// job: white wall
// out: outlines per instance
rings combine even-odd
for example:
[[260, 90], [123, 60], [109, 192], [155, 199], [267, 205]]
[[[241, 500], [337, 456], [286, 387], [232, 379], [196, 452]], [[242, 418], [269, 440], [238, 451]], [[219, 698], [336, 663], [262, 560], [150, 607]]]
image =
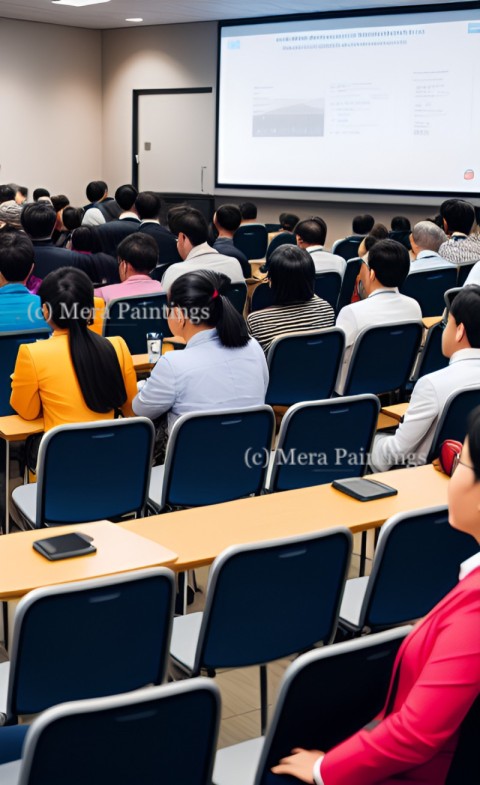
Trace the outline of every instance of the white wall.
[[53, 193], [66, 193], [74, 204], [85, 204], [85, 185], [89, 180], [102, 178], [101, 139], [102, 104], [101, 83], [101, 32], [97, 31], [12, 20], [0, 19], [0, 183], [15, 182], [29, 187], [30, 191], [39, 186], [46, 187]]

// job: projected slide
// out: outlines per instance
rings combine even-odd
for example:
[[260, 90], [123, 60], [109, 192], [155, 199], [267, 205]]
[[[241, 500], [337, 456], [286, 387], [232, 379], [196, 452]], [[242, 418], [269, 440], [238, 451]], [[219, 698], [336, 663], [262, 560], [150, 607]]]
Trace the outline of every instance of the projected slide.
[[449, 11], [351, 17], [347, 19], [327, 18], [242, 25], [221, 26], [217, 167], [217, 185], [326, 189], [478, 194], [480, 190], [480, 102], [477, 95], [480, 82], [480, 11]]

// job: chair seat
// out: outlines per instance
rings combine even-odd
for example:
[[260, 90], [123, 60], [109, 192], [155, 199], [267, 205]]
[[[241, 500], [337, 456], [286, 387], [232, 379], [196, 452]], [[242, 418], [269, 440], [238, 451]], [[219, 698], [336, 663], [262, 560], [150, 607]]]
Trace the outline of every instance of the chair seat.
[[170, 650], [170, 654], [173, 659], [184, 668], [193, 673], [197, 646], [203, 615], [201, 612], [197, 612], [177, 617], [174, 619], [173, 624]]
[[[19, 781], [20, 771], [22, 760], [16, 760], [0, 765], [0, 782], [4, 785], [16, 785]], [[0, 739], [0, 745], [1, 743], [1, 737]]]
[[148, 493], [149, 501], [154, 503], [157, 507], [161, 507], [162, 492], [164, 476], [165, 466], [163, 465], [156, 466], [151, 469], [151, 473], [149, 489]]
[[262, 736], [219, 750], [216, 755], [212, 780], [215, 785], [252, 785], [254, 781], [256, 772], [264, 743], [264, 737]]
[[7, 696], [9, 679], [10, 665], [9, 661], [0, 663], [0, 714], [7, 714]]
[[34, 525], [36, 520], [37, 494], [37, 483], [31, 483], [27, 484], [21, 485], [14, 489], [12, 494], [12, 498], [22, 514]]
[[341, 605], [339, 617], [340, 622], [344, 621], [355, 628], [359, 627], [360, 614], [369, 578], [366, 576], [347, 580]]

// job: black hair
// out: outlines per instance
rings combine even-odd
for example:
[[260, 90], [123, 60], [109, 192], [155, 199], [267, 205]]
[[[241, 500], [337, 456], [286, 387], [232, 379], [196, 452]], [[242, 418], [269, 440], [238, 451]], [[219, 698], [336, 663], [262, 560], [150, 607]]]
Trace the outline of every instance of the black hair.
[[53, 232], [56, 221], [56, 213], [55, 209], [51, 204], [44, 202], [36, 202], [26, 205], [22, 210], [21, 215], [21, 223], [23, 228], [32, 239], [39, 239], [50, 238]]
[[84, 212], [83, 208], [77, 208], [70, 206], [64, 208], [62, 216], [62, 220], [65, 227], [68, 231], [72, 231], [80, 227], [84, 216]]
[[383, 224], [379, 223], [375, 223], [369, 233], [371, 235], [375, 237], [379, 240], [388, 239], [389, 233], [387, 227]]
[[32, 242], [23, 232], [15, 231], [0, 233], [0, 272], [7, 282], [22, 282], [27, 278], [34, 263], [34, 248]]
[[242, 219], [251, 220], [255, 220], [257, 217], [257, 206], [253, 202], [247, 201], [240, 204], [239, 207], [242, 217]]
[[125, 184], [118, 187], [115, 192], [115, 199], [118, 205], [125, 211], [131, 210], [135, 203], [138, 193], [137, 189], [131, 184]]
[[223, 204], [216, 211], [216, 219], [220, 227], [228, 231], [235, 232], [241, 224], [242, 216], [240, 210], [237, 205], [231, 204]]
[[469, 414], [467, 432], [470, 457], [476, 480], [480, 481], [480, 406], [476, 406]]
[[50, 197], [52, 204], [54, 208], [57, 213], [61, 210], [68, 206], [69, 206], [70, 202], [67, 196], [63, 194], [55, 195]]
[[457, 325], [463, 324], [469, 344], [473, 348], [480, 349], [480, 286], [473, 284], [464, 287], [457, 293], [451, 305], [450, 312]]
[[18, 185], [17, 190], [25, 199], [28, 197], [28, 187], [24, 186], [19, 186]]
[[283, 212], [279, 217], [279, 222], [282, 229], [291, 232], [293, 232], [300, 219], [297, 215]]
[[407, 217], [403, 216], [396, 216], [391, 219], [391, 230], [397, 232], [409, 232], [411, 229], [411, 225], [410, 221]]
[[368, 253], [375, 243], [379, 242], [379, 238], [371, 234], [367, 234], [363, 240], [365, 247], [366, 250]]
[[370, 233], [375, 223], [375, 220], [373, 216], [369, 214], [362, 214], [354, 217], [352, 221], [352, 230], [354, 234], [363, 235]]
[[135, 201], [135, 207], [140, 219], [145, 220], [152, 219], [158, 221], [161, 207], [161, 200], [157, 193], [150, 191], [144, 191], [139, 193]]
[[98, 238], [97, 239], [96, 227], [85, 225], [87, 226], [80, 226], [74, 229], [72, 233], [72, 250], [94, 253], [100, 251], [100, 244]]
[[39, 200], [40, 198], [45, 197], [49, 198], [50, 197], [50, 193], [47, 189], [40, 187], [33, 190], [33, 201], [35, 202]]
[[5, 202], [10, 201], [15, 199], [15, 190], [9, 185], [0, 185], [0, 204]]
[[191, 209], [187, 204], [182, 204], [169, 208], [167, 215], [167, 222], [169, 230], [175, 235], [179, 234], [176, 230], [176, 223], [180, 216], [187, 212]]
[[98, 180], [99, 181], [92, 181], [87, 185], [86, 190], [86, 194], [87, 198], [90, 203], [95, 203], [101, 200], [105, 195], [108, 191], [108, 187], [106, 182]]
[[159, 257], [159, 251], [158, 246], [154, 238], [147, 234], [142, 232], [135, 232], [125, 237], [119, 244], [117, 248], [117, 256], [119, 260], [126, 261], [138, 272], [148, 274], [156, 267]]
[[385, 287], [400, 287], [408, 275], [410, 267], [410, 258], [407, 249], [400, 243], [394, 240], [388, 239], [376, 241], [369, 251], [368, 266], [375, 272], [378, 282]]
[[457, 231], [468, 235], [472, 229], [475, 219], [475, 211], [473, 205], [463, 200], [457, 199], [450, 199], [443, 202], [440, 207], [440, 214], [444, 220], [450, 233]]
[[289, 244], [279, 246], [271, 255], [268, 272], [275, 305], [287, 305], [310, 300], [314, 295], [315, 266], [311, 255], [304, 249]]
[[250, 340], [246, 322], [224, 293], [232, 281], [225, 275], [208, 270], [200, 270], [179, 276], [172, 284], [169, 294], [169, 307], [180, 307], [194, 324], [202, 323], [207, 326], [216, 328], [221, 342], [227, 348], [237, 348], [245, 346]]
[[175, 212], [169, 210], [168, 219], [171, 229], [175, 235], [182, 233], [186, 235], [193, 247], [208, 241], [208, 227], [207, 222], [204, 216], [198, 209], [190, 207], [178, 208], [174, 208]]
[[295, 233], [305, 242], [316, 245], [324, 245], [327, 233], [327, 226], [325, 221], [321, 217], [315, 216], [308, 219], [298, 222], [294, 229]]
[[88, 408], [99, 413], [107, 413], [122, 406], [128, 400], [125, 384], [116, 352], [111, 342], [88, 329], [89, 324], [93, 323], [94, 293], [92, 283], [84, 271], [71, 267], [63, 267], [50, 272], [43, 280], [38, 292], [42, 303], [47, 306], [49, 317], [57, 327], [69, 330], [69, 348], [74, 369], [83, 397]]
[[475, 215], [475, 220], [478, 228], [480, 228], [480, 206], [476, 206], [474, 207]]

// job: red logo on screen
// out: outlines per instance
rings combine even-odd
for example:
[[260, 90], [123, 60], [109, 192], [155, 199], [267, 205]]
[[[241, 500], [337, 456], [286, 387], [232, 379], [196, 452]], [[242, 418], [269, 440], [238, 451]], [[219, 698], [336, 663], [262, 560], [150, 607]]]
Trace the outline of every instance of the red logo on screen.
[[475, 176], [474, 170], [472, 169], [467, 169], [464, 173], [464, 179], [467, 180], [473, 180]]

